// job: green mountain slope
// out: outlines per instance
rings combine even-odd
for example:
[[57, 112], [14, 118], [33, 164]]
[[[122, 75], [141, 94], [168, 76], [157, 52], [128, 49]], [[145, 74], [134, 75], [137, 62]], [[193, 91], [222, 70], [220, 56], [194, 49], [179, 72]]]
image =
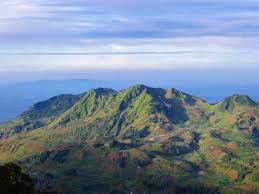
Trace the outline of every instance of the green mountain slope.
[[15, 134], [20, 133], [24, 131], [30, 131], [39, 128], [43, 127], [48, 124], [51, 120], [67, 110], [73, 106], [80, 98], [80, 96], [70, 95], [59, 95], [61, 96], [57, 96], [45, 101], [37, 103], [30, 108], [30, 109], [23, 113], [16, 119], [10, 122], [9, 122], [2, 126], [0, 126], [0, 138], [3, 137], [8, 136], [11, 134]]
[[238, 94], [231, 96], [225, 99], [221, 104], [222, 111], [223, 110], [233, 111], [236, 108], [242, 108], [243, 106], [246, 107], [250, 107], [252, 108], [257, 106], [257, 103], [255, 102], [247, 96], [245, 95], [236, 95]]
[[[152, 88], [142, 85], [137, 85], [119, 92], [101, 88], [92, 90], [73, 100], [66, 98], [39, 105], [36, 112], [32, 109], [22, 115], [25, 119], [29, 117], [34, 121], [39, 119], [48, 118], [42, 127], [29, 130], [23, 129], [0, 140], [0, 162], [15, 161], [27, 169], [37, 182], [38, 188], [59, 191], [65, 193], [202, 193], [255, 193], [259, 191], [258, 138], [259, 120], [259, 113], [258, 104], [246, 96], [234, 95], [215, 105], [211, 105], [198, 98], [173, 89]], [[7, 125], [0, 127], [3, 134], [11, 129]]]

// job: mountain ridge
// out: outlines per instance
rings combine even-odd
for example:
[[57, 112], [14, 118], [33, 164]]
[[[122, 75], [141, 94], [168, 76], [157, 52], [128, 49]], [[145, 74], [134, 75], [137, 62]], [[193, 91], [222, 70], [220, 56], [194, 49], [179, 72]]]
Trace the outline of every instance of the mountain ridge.
[[[212, 193], [257, 192], [258, 188], [258, 148], [259, 111], [258, 104], [246, 96], [234, 95], [217, 104], [208, 104], [203, 100], [172, 88], [171, 89], [153, 88], [139, 84], [118, 92], [110, 89], [100, 88], [91, 90], [77, 97], [69, 103], [65, 100], [54, 102], [58, 104], [62, 102], [68, 106], [54, 106], [57, 114], [52, 117], [42, 126], [29, 130], [23, 128], [17, 133], [11, 133], [0, 140], [0, 161], [16, 161], [33, 174], [43, 177], [45, 184], [37, 186], [66, 193], [111, 193], [116, 191], [121, 193], [136, 192], [160, 193], [164, 192], [175, 193], [177, 189], [187, 187], [192, 190], [195, 185]], [[0, 132], [9, 131], [18, 121], [14, 121], [4, 126], [0, 126]], [[37, 115], [44, 116], [49, 114], [35, 114], [36, 121], [42, 118]], [[75, 181], [69, 182], [72, 177]], [[71, 95], [65, 98], [70, 99]], [[61, 99], [57, 97], [53, 99]]]
[[[120, 81], [99, 80], [72, 80], [53, 80], [49, 81], [47, 80], [43, 80], [39, 82], [31, 82], [19, 83], [7, 85], [0, 85], [0, 89], [3, 95], [0, 98], [0, 124], [4, 123], [15, 118], [34, 104], [41, 101], [46, 100], [54, 96], [61, 94], [79, 94], [84, 92], [92, 88], [102, 87], [115, 89], [116, 90], [120, 90], [128, 87], [135, 84], [137, 81], [129, 81], [124, 80]], [[149, 86], [166, 88], [175, 87], [190, 94], [194, 94], [202, 98], [211, 103], [214, 103], [223, 100], [224, 96], [229, 96], [234, 93], [247, 94], [255, 100], [258, 100], [258, 95], [254, 88], [258, 88], [258, 84], [249, 84], [245, 85], [235, 84], [212, 84], [205, 82], [195, 83], [191, 83], [193, 82], [182, 84], [185, 82], [173, 81], [169, 81], [157, 82], [148, 80], [144, 83]]]

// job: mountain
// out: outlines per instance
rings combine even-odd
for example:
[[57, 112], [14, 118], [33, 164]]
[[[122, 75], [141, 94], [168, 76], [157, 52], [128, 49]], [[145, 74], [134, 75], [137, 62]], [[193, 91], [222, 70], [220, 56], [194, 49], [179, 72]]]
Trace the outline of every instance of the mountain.
[[[229, 96], [235, 93], [247, 94], [254, 99], [258, 99], [259, 95], [258, 91], [254, 89], [259, 87], [257, 83], [252, 84], [250, 83], [245, 85], [237, 84], [229, 84], [223, 83], [214, 84], [203, 81], [185, 80], [186, 77], [190, 78], [189, 74], [185, 76], [182, 71], [174, 74], [163, 73], [163, 75], [166, 80], [157, 82], [159, 80], [152, 81], [152, 78], [159, 75], [154, 75], [145, 78], [144, 73], [135, 72], [134, 74], [140, 74], [138, 80], [128, 81], [129, 77], [120, 75], [122, 77], [126, 80], [111, 80], [118, 77], [114, 74], [108, 79], [101, 81], [101, 79], [105, 79], [105, 74], [99, 74], [98, 72], [99, 77], [92, 80], [88, 79], [53, 80], [46, 80], [13, 84], [5, 85], [0, 83], [0, 124], [6, 122], [15, 118], [35, 103], [49, 99], [50, 97], [62, 94], [72, 94], [77, 95], [93, 88], [104, 87], [116, 90], [121, 90], [135, 84], [140, 82], [155, 87], [163, 87], [168, 88], [172, 87], [172, 83], [174, 83], [174, 87], [178, 88], [188, 93], [191, 93], [203, 98], [207, 101], [213, 103], [223, 100], [225, 96]], [[195, 73], [195, 78], [199, 77]]]
[[1, 92], [0, 99], [0, 124], [7, 121], [13, 119], [26, 110], [35, 103], [37, 102], [46, 100], [53, 96], [64, 94], [72, 94], [76, 95], [86, 91], [92, 88], [103, 86], [101, 87], [109, 87], [113, 86], [116, 89], [121, 89], [129, 86], [129, 83], [121, 83], [109, 81], [103, 81], [87, 80], [83, 79], [81, 80], [78, 79], [74, 80], [47, 80], [31, 82], [13, 84], [9, 85], [0, 85], [0, 94]]
[[67, 193], [200, 193], [259, 193], [258, 139], [259, 135], [259, 105], [247, 96], [241, 95], [234, 95], [217, 104], [209, 104], [199, 98], [174, 89], [151, 88], [144, 85], [136, 85], [120, 92], [103, 88], [93, 89], [79, 96], [67, 95], [55, 97], [47, 101], [36, 104], [15, 120], [1, 126], [0, 153], [0, 162], [15, 162], [22, 166], [30, 174], [37, 184], [37, 189]]

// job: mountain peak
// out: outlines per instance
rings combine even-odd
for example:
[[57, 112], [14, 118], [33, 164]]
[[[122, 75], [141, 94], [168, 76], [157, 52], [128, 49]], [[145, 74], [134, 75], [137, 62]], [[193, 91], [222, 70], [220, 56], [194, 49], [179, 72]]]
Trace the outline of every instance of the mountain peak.
[[92, 89], [85, 93], [89, 95], [93, 95], [97, 97], [102, 96], [113, 94], [116, 94], [117, 92], [115, 90], [107, 88], [99, 88], [95, 89]]
[[120, 93], [125, 94], [125, 96], [127, 96], [129, 98], [138, 96], [143, 92], [149, 90], [147, 89], [151, 89], [149, 87], [142, 84], [137, 84], [135, 85], [130, 87], [126, 89], [121, 91]]
[[136, 90], [140, 91], [141, 89], [141, 91], [151, 88], [143, 84], [137, 84], [132, 86], [128, 89], [132, 90]]
[[221, 104], [221, 109], [224, 110], [235, 110], [233, 109], [237, 106], [249, 106], [247, 107], [257, 106], [257, 103], [250, 98], [249, 96], [245, 95], [238, 94], [234, 94], [234, 95], [227, 97]]

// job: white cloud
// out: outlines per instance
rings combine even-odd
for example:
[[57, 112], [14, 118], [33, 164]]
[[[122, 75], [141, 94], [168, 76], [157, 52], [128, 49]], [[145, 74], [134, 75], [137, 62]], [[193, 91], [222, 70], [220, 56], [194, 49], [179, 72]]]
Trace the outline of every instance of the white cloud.
[[[145, 68], [158, 69], [205, 68], [258, 68], [259, 54], [259, 17], [258, 12], [255, 8], [259, 6], [259, 1], [253, 0], [244, 1], [208, 0], [197, 0], [193, 1], [181, 0], [172, 1], [168, 0], [156, 1], [138, 0], [127, 0], [123, 1], [117, 0], [106, 1], [102, 0], [91, 1], [79, 0], [72, 1], [66, 0], [5, 0], [0, 3], [0, 52], [30, 52], [34, 53], [41, 52], [66, 52], [70, 53], [85, 52], [99, 53], [116, 52], [154, 52], [153, 55], [84, 55], [19, 56], [1, 55], [0, 71], [22, 71], [26, 70], [41, 71], [63, 69], [67, 71], [73, 70], [102, 69], [141, 69]], [[158, 55], [157, 52], [182, 52], [177, 54], [165, 55]], [[235, 8], [229, 7], [231, 3]]]
[[[259, 69], [259, 45], [259, 38], [223, 37], [193, 37], [191, 38], [154, 39], [133, 39], [127, 40], [123, 39], [89, 40], [81, 40], [81, 45], [71, 45], [71, 48], [63, 49], [57, 48], [53, 51], [62, 53], [67, 52], [69, 55], [19, 55], [12, 56], [4, 55], [0, 56], [2, 63], [6, 66], [0, 65], [7, 71], [22, 71], [26, 70], [37, 71], [59, 70], [66, 71], [86, 71], [90, 69], [170, 69], [168, 70], [177, 69], [231, 69], [235, 68], [240, 69], [252, 68]], [[107, 55], [104, 53], [110, 53], [113, 52], [127, 52], [136, 54], [121, 54]], [[176, 52], [169, 54], [159, 54], [159, 52]], [[42, 50], [39, 52], [53, 52], [49, 50]], [[92, 55], [90, 54], [77, 54], [80, 53], [96, 53]], [[150, 54], [143, 54], [143, 52], [150, 52]]]

